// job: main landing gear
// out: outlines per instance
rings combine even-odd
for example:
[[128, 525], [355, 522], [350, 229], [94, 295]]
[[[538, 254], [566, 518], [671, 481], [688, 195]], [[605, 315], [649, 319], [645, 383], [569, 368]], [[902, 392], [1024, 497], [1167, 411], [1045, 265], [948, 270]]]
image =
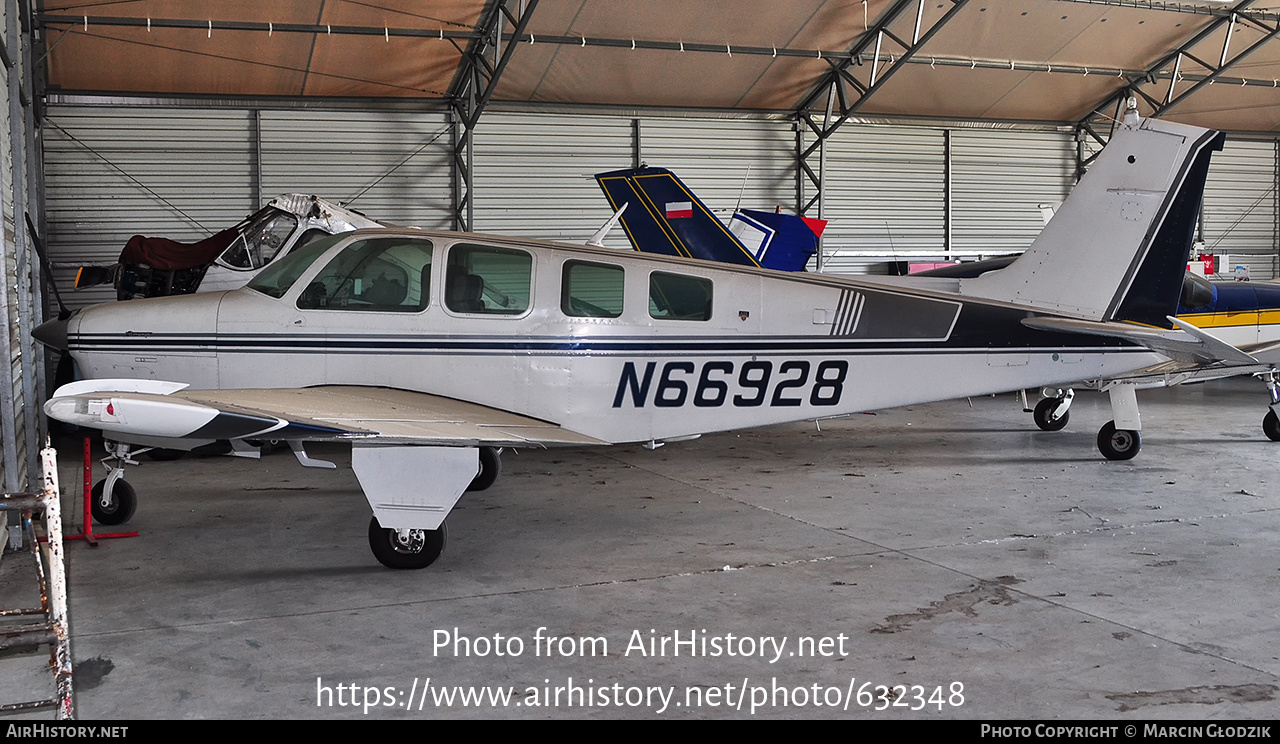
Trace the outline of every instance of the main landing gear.
[[1099, 451], [1109, 460], [1128, 460], [1134, 458], [1141, 448], [1141, 435], [1139, 430], [1117, 429], [1116, 424], [1112, 421], [1104, 425], [1098, 433], [1097, 444]]
[[1270, 400], [1270, 407], [1263, 420], [1262, 427], [1265, 435], [1272, 441], [1280, 442], [1280, 415], [1276, 412], [1280, 410], [1280, 383], [1276, 380], [1280, 374], [1277, 370], [1273, 369], [1258, 375], [1267, 387]]
[[375, 516], [371, 518], [368, 530], [368, 537], [371, 550], [379, 562], [386, 567], [396, 569], [420, 569], [429, 566], [440, 556], [447, 544], [447, 523], [442, 523], [436, 530], [416, 529], [390, 529], [382, 527]]
[[[1098, 433], [1097, 444], [1099, 450], [1108, 460], [1130, 460], [1141, 450], [1140, 417], [1135, 395], [1136, 385], [1126, 382], [1116, 382], [1102, 388], [1109, 393], [1112, 408], [1113, 420], [1104, 425]], [[1033, 418], [1037, 426], [1043, 431], [1058, 431], [1065, 427], [1069, 420], [1069, 409], [1074, 396], [1073, 389], [1046, 389], [1042, 392], [1046, 395], [1036, 405], [1033, 411]], [[1277, 436], [1280, 436], [1280, 421], [1277, 421]]]
[[[447, 522], [441, 522], [437, 529], [384, 528], [375, 515], [370, 521], [368, 532], [369, 545], [376, 559], [384, 566], [395, 569], [422, 569], [434, 563], [442, 553], [448, 542]], [[500, 473], [502, 448], [480, 447], [478, 451], [478, 471], [465, 490], [469, 492], [483, 491], [493, 485]]]
[[1103, 426], [1098, 433], [1097, 444], [1100, 452], [1109, 460], [1128, 460], [1134, 458], [1141, 449], [1141, 429], [1140, 414], [1136, 399], [1136, 385], [1130, 382], [1115, 382], [1103, 387], [1104, 391], [1108, 392], [1114, 419]]

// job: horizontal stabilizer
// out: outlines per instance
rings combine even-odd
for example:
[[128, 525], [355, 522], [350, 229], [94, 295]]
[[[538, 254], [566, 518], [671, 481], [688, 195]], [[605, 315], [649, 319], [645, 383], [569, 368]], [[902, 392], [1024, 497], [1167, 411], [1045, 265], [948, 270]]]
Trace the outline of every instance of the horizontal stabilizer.
[[1036, 317], [1024, 319], [1022, 325], [1039, 330], [1096, 335], [1123, 339], [1147, 348], [1176, 360], [1200, 364], [1253, 365], [1261, 364], [1255, 357], [1197, 328], [1170, 316], [1166, 318], [1180, 330], [1173, 330], [1115, 322], [1100, 322], [1061, 318]]

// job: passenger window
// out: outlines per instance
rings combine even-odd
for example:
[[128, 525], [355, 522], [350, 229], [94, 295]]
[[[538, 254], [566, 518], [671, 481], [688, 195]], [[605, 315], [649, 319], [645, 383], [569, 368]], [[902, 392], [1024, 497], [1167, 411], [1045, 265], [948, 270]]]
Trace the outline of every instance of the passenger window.
[[622, 314], [623, 303], [624, 272], [622, 267], [578, 261], [569, 261], [564, 264], [562, 276], [561, 309], [567, 316], [615, 318]]
[[508, 315], [520, 315], [529, 308], [532, 278], [532, 256], [526, 252], [512, 249], [473, 245], [456, 245], [449, 252], [445, 281], [445, 305], [454, 312]]
[[705, 321], [711, 319], [712, 307], [712, 282], [708, 279], [682, 275], [655, 272], [650, 275], [649, 309], [651, 317], [658, 319], [673, 319]]
[[430, 279], [432, 259], [432, 244], [428, 240], [411, 237], [386, 237], [355, 241], [340, 252], [302, 292], [298, 301], [298, 308], [319, 308], [366, 311], [416, 312], [425, 309], [430, 298]]

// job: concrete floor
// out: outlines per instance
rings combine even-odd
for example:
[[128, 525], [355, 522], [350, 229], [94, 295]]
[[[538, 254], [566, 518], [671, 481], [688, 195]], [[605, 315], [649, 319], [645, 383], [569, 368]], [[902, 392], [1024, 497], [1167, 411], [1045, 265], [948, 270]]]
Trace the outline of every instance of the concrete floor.
[[[918, 406], [830, 421], [711, 436], [650, 451], [635, 447], [506, 453], [497, 486], [465, 497], [449, 519], [449, 546], [439, 562], [423, 572], [381, 569], [367, 548], [368, 509], [349, 470], [302, 469], [286, 451], [254, 462], [222, 457], [145, 464], [128, 472], [141, 500], [131, 526], [142, 536], [68, 548], [78, 713], [83, 718], [806, 718], [1259, 719], [1280, 717], [1280, 446], [1261, 435], [1266, 391], [1254, 380], [1142, 392], [1145, 449], [1130, 463], [1103, 461], [1093, 439], [1110, 414], [1103, 395], [1081, 393], [1066, 431], [1040, 433], [1010, 396]], [[707, 640], [707, 654], [643, 655], [630, 643], [678, 633]], [[435, 695], [485, 686], [512, 689], [510, 704], [437, 704]], [[1, 658], [9, 688], [40, 676], [43, 653]], [[62, 460], [64, 488], [78, 489], [77, 449], [72, 442]], [[874, 698], [876, 685], [905, 686], [902, 698]], [[316, 448], [312, 455], [346, 460], [341, 447]], [[558, 637], [549, 652], [537, 636]]]

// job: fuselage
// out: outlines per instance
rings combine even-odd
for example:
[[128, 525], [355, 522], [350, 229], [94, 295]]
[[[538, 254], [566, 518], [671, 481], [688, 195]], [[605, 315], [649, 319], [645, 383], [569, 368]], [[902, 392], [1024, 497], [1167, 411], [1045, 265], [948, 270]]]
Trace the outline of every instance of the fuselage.
[[1237, 346], [1273, 343], [1280, 340], [1280, 285], [1272, 282], [1211, 282], [1188, 274], [1178, 309], [1179, 318], [1211, 333], [1222, 340]]
[[68, 346], [85, 378], [155, 378], [215, 389], [337, 385], [384, 386], [456, 398], [561, 424], [567, 428], [609, 442], [656, 440], [1110, 376], [1149, 366], [1163, 358], [1121, 340], [1033, 330], [1020, 323], [1035, 312], [1017, 305], [821, 275], [802, 275], [614, 250], [469, 234], [377, 229], [322, 240], [267, 271], [246, 288], [229, 292], [113, 303], [87, 308], [68, 324]]

